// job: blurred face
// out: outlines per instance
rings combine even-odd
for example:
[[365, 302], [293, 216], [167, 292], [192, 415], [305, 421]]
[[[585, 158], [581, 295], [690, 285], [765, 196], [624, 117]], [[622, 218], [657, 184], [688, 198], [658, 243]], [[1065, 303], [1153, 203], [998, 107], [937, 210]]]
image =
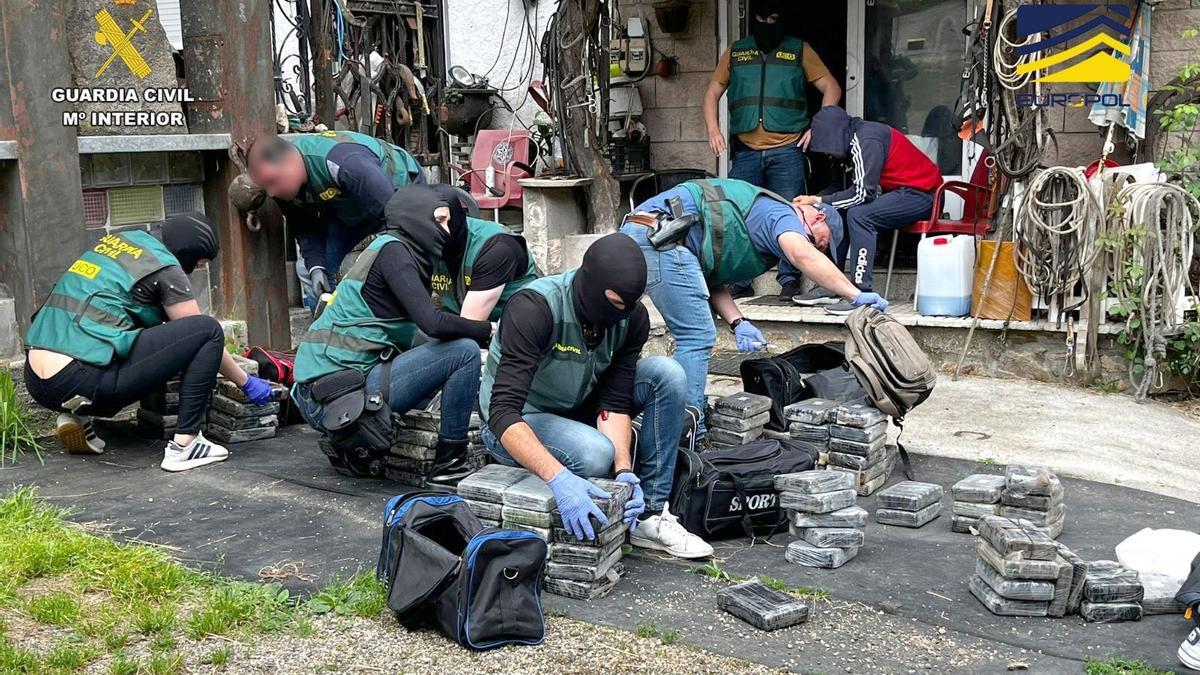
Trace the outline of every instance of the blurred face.
[[283, 200], [294, 200], [308, 179], [303, 160], [297, 151], [288, 151], [273, 155], [266, 152], [256, 157], [252, 153], [249, 173], [252, 180], [260, 186], [270, 197]]
[[625, 302], [621, 298], [619, 294], [610, 289], [606, 289], [605, 295], [608, 300], [617, 310], [624, 311], [627, 307]]
[[812, 236], [814, 246], [820, 250], [824, 251], [828, 250], [831, 234], [824, 212], [818, 208], [810, 205], [793, 206], [798, 215], [808, 228]]
[[760, 23], [770, 25], [776, 24], [779, 20], [779, 15], [774, 13], [763, 16], [764, 15], [755, 15], [755, 19]]

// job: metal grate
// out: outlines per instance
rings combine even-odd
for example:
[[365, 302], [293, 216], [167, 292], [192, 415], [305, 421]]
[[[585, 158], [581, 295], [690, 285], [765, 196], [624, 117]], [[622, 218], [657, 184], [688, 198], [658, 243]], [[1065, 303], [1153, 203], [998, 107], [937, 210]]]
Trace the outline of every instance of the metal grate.
[[163, 199], [166, 216], [191, 212], [204, 212], [204, 197], [202, 185], [185, 184], [187, 185], [168, 185], [163, 187]]
[[115, 188], [108, 190], [109, 216], [110, 225], [114, 226], [161, 221], [165, 218], [162, 185]]
[[108, 217], [108, 198], [106, 190], [83, 190], [83, 203], [86, 228], [102, 228], [107, 225]]

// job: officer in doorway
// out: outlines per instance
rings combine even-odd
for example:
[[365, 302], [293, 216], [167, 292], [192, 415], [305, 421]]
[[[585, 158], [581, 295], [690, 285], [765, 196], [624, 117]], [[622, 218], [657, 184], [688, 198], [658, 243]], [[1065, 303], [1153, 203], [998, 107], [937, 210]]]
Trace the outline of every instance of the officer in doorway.
[[404, 149], [368, 135], [349, 131], [326, 131], [306, 134], [272, 135], [256, 140], [248, 151], [248, 176], [277, 202], [296, 237], [300, 252], [297, 273], [305, 290], [305, 304], [315, 310], [317, 299], [334, 289], [334, 281], [345, 255], [361, 241], [382, 229], [384, 209], [397, 187], [426, 182], [416, 159]]
[[[822, 106], [838, 105], [842, 94], [841, 87], [812, 48], [801, 39], [790, 36], [782, 17], [783, 3], [778, 0], [752, 0], [750, 7], [749, 36], [736, 42], [724, 52], [713, 74], [703, 101], [703, 110], [711, 150], [718, 155], [725, 150], [725, 136], [718, 124], [718, 106], [721, 96], [729, 91], [730, 131], [735, 137], [729, 176], [768, 189], [788, 200], [806, 192], [806, 164], [802, 149], [807, 147], [809, 122], [806, 83], [811, 83], [822, 95]], [[779, 298], [788, 300], [799, 292], [798, 279], [794, 269], [780, 269], [779, 281], [784, 286]], [[739, 283], [729, 287], [734, 297], [747, 294], [749, 283]]]
[[[609, 525], [591, 498], [607, 494], [588, 481], [589, 477], [613, 477], [632, 486], [632, 498], [625, 504], [624, 519], [632, 528], [630, 543], [682, 558], [700, 558], [712, 555], [712, 547], [682, 527], [668, 509], [683, 419], [685, 375], [677, 364], [667, 357], [640, 358], [649, 332], [649, 313], [639, 300], [646, 288], [647, 274], [637, 245], [627, 236], [612, 233], [594, 242], [585, 253], [581, 268], [534, 281], [509, 300], [488, 353], [480, 395], [480, 407], [486, 423], [481, 435], [491, 455], [504, 465], [521, 465], [547, 482], [555, 497], [565, 528], [581, 540], [594, 538], [597, 529]], [[632, 447], [632, 417], [644, 415], [637, 448]]]

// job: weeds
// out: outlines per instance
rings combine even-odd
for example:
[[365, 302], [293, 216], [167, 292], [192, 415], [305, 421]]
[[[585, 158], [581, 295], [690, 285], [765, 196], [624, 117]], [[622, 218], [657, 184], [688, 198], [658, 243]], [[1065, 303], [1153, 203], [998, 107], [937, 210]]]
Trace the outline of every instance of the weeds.
[[150, 635], [169, 633], [177, 626], [177, 609], [173, 604], [169, 603], [157, 606], [153, 606], [146, 603], [137, 603], [132, 610], [132, 626], [139, 634]]
[[719, 567], [715, 561], [700, 566], [689, 568], [689, 573], [702, 575], [714, 579], [726, 581], [741, 581], [746, 579], [746, 577], [729, 572]]
[[211, 589], [207, 595], [204, 606], [190, 617], [185, 628], [189, 639], [197, 640], [209, 635], [225, 635], [239, 628], [251, 627], [263, 632], [276, 632], [291, 626], [294, 620], [289, 592], [278, 584], [263, 585], [244, 582], [230, 582]]
[[184, 672], [184, 659], [182, 655], [174, 654], [155, 654], [151, 659], [147, 672], [153, 675], [173, 675]]
[[219, 668], [224, 667], [230, 661], [232, 654], [232, 650], [228, 647], [221, 647], [210, 653], [206, 660], [209, 664]]
[[660, 641], [665, 645], [672, 645], [677, 643], [680, 637], [678, 629], [663, 629], [660, 635]]
[[344, 582], [336, 583], [310, 598], [304, 605], [304, 609], [310, 613], [319, 615], [332, 613], [341, 616], [352, 616], [366, 618], [375, 618], [386, 608], [387, 593], [383, 584], [369, 574], [359, 574]]
[[659, 636], [659, 630], [656, 622], [651, 622], [647, 624], [639, 623], [635, 626], [635, 633], [638, 637], [645, 638], [651, 638]]
[[1161, 670], [1141, 661], [1131, 659], [1115, 657], [1110, 657], [1104, 660], [1092, 659], [1087, 660], [1085, 664], [1085, 675], [1170, 675], [1170, 671]]
[[10, 371], [7, 368], [0, 372], [0, 467], [7, 461], [14, 464], [20, 454], [30, 451], [34, 452], [39, 461], [42, 461], [41, 447], [35, 433], [28, 420], [28, 412], [17, 396], [14, 382]]
[[109, 671], [110, 675], [136, 675], [139, 669], [139, 665], [138, 661], [123, 654], [117, 654], [112, 659], [109, 666]]
[[37, 622], [66, 628], [80, 617], [80, 608], [74, 599], [68, 594], [64, 592], [55, 592], [31, 598], [26, 605], [26, 613]]
[[42, 660], [42, 665], [53, 670], [66, 671], [74, 671], [82, 668], [100, 655], [100, 649], [96, 646], [77, 642], [63, 641], [54, 647]]

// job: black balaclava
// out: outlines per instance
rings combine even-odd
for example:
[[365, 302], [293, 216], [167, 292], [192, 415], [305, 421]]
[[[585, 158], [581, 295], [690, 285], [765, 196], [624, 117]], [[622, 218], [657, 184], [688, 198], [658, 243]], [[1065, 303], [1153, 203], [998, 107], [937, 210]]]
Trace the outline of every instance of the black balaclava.
[[[614, 233], [598, 239], [585, 252], [583, 260], [574, 277], [572, 287], [576, 312], [579, 318], [585, 325], [598, 331], [602, 331], [628, 317], [635, 310], [638, 301], [646, 289], [647, 270], [643, 253], [633, 239], [624, 234]], [[626, 307], [622, 310], [615, 307], [606, 296], [606, 290], [612, 290], [620, 297]]]
[[828, 155], [841, 160], [846, 157], [848, 153], [852, 136], [854, 119], [849, 116], [843, 108], [836, 106], [825, 106], [812, 118], [809, 151]]
[[[777, 48], [787, 35], [786, 28], [783, 20], [781, 3], [776, 0], [759, 0], [751, 3], [749, 31], [760, 51], [765, 53], [772, 51]], [[777, 15], [777, 21], [771, 24], [756, 20], [760, 16], [765, 18], [771, 15]]]
[[443, 248], [443, 258], [449, 265], [453, 269], [457, 268], [465, 252], [468, 237], [467, 212], [461, 201], [459, 192], [451, 186], [443, 184], [436, 184], [431, 187], [441, 195], [450, 211], [449, 229], [450, 235]]
[[162, 241], [166, 248], [179, 260], [180, 266], [187, 274], [192, 273], [200, 260], [212, 260], [219, 254], [219, 244], [215, 226], [205, 215], [197, 212], [173, 215], [165, 221], [162, 227]]
[[[434, 211], [439, 207], [449, 207], [451, 211], [451, 231], [455, 229], [455, 210], [463, 211], [456, 196], [448, 197], [452, 192], [443, 192], [442, 188], [448, 186], [406, 185], [397, 189], [385, 207], [386, 232], [395, 236], [405, 243], [413, 253], [422, 277], [427, 279], [431, 276], [435, 262], [444, 259], [454, 237], [440, 226], [434, 218]], [[462, 240], [465, 246], [465, 214], [459, 217]]]

